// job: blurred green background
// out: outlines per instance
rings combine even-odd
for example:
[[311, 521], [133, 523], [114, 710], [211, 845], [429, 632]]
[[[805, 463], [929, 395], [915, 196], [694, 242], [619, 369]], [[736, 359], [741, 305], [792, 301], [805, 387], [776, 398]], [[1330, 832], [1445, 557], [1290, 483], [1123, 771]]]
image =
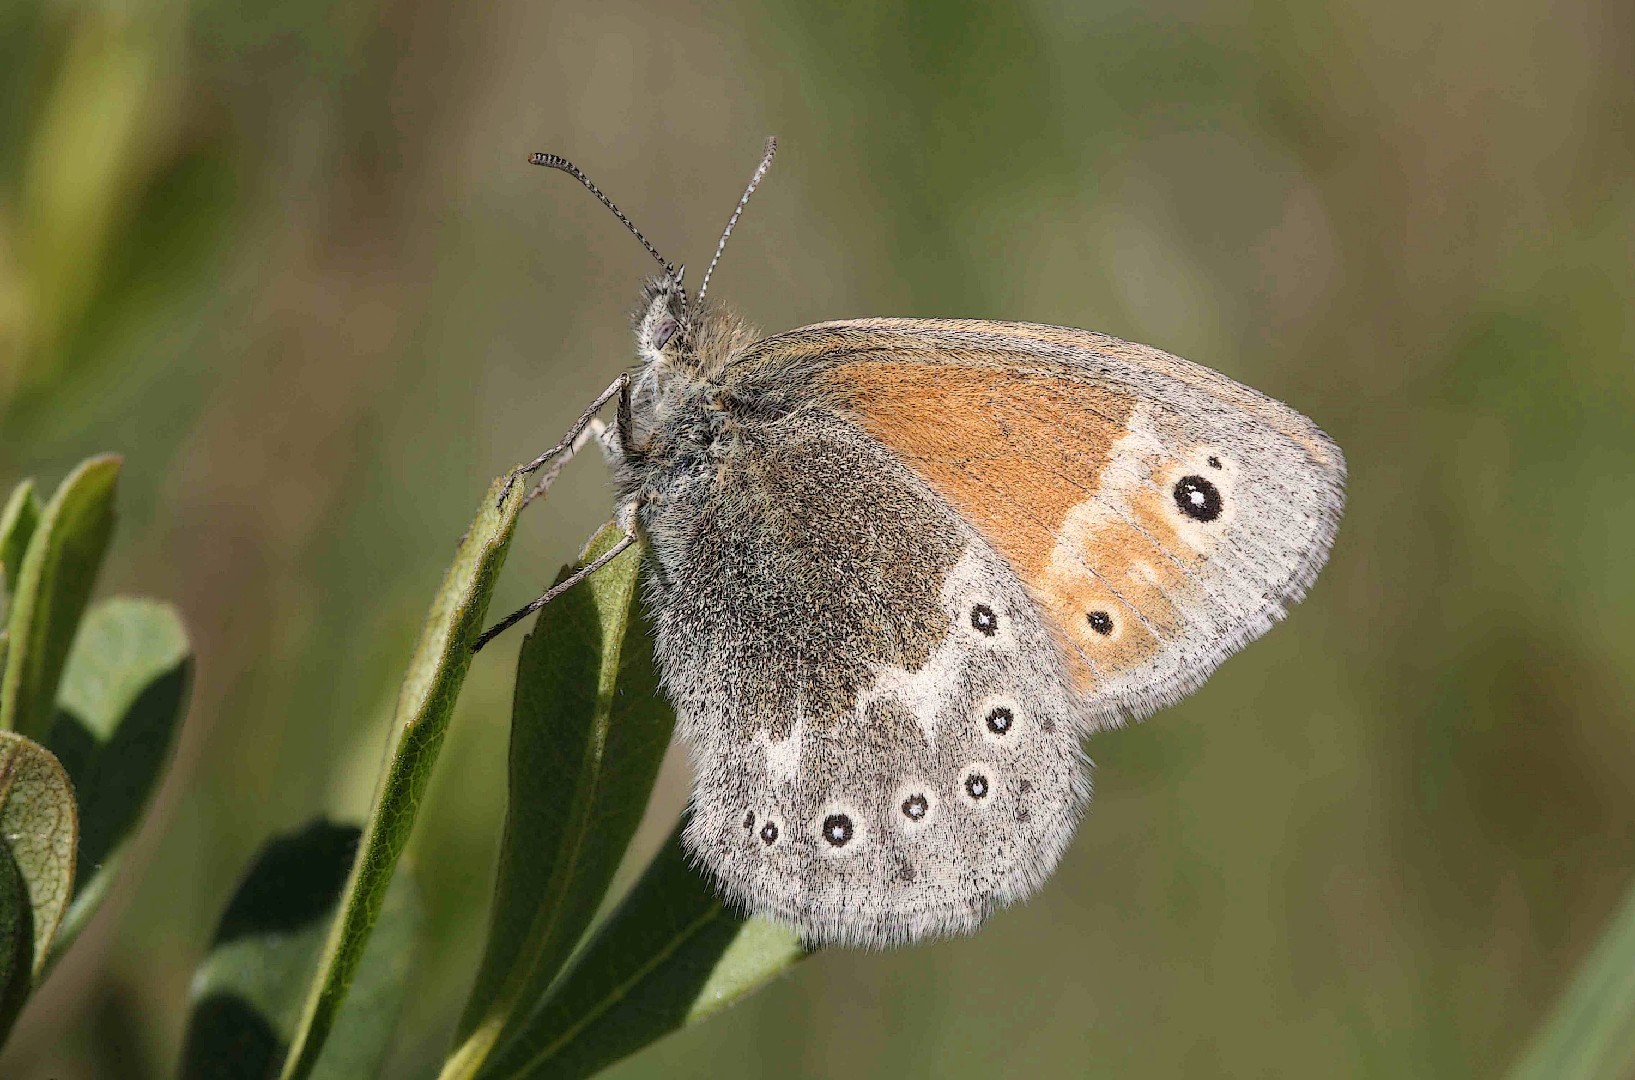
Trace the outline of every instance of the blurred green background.
[[[1308, 412], [1347, 450], [1352, 494], [1334, 557], [1310, 599], [1185, 703], [1134, 729], [1095, 738], [1097, 799], [1061, 869], [1040, 896], [969, 938], [891, 954], [824, 953], [739, 1008], [625, 1061], [617, 1076], [1249, 1075], [1494, 1076], [1513, 1060], [1603, 926], [1635, 872], [1635, 478], [1635, 184], [1635, 6], [1610, 0], [1404, 2], [772, 4], [149, 0], [0, 4], [0, 485], [37, 473], [47, 485], [93, 450], [127, 454], [120, 532], [103, 586], [176, 599], [195, 634], [200, 677], [177, 761], [117, 895], [28, 1009], [0, 1075], [59, 1079], [167, 1076], [179, 1050], [189, 978], [237, 876], [262, 840], [321, 811], [356, 816], [366, 808], [398, 675], [445, 562], [490, 477], [544, 447], [633, 354], [626, 316], [650, 260], [582, 190], [523, 159], [548, 149], [580, 163], [672, 260], [702, 265], [769, 131], [784, 147], [711, 289], [767, 330], [862, 314], [992, 317], [1078, 325], [1153, 344], [1217, 368]], [[516, 633], [477, 663], [411, 854], [431, 894], [431, 934], [420, 953], [390, 1075], [426, 1078], [444, 1050], [480, 946], [503, 799], [505, 728]], [[605, 471], [584, 458], [524, 521], [496, 609], [531, 597], [609, 511]], [[683, 801], [685, 762], [671, 754], [645, 830], [650, 851]]]

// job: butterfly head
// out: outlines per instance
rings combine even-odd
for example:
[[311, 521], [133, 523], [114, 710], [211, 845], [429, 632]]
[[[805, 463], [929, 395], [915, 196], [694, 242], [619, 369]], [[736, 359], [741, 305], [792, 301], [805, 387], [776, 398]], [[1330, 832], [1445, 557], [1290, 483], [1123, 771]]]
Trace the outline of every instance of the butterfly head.
[[673, 272], [668, 271], [649, 279], [643, 289], [642, 302], [634, 319], [638, 357], [643, 366], [676, 367], [684, 358], [692, 338], [688, 297], [682, 282], [685, 267]]

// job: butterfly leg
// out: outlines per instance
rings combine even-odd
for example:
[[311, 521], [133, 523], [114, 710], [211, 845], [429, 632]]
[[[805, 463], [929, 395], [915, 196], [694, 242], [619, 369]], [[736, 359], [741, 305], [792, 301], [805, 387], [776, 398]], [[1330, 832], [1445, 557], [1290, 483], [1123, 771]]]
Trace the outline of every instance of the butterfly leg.
[[495, 637], [531, 614], [539, 610], [558, 596], [606, 565], [632, 545], [637, 539], [636, 533], [629, 529], [614, 546], [549, 589], [533, 601], [509, 615], [481, 634], [471, 648], [474, 654]]
[[[499, 499], [499, 504], [503, 504], [518, 480], [529, 476], [556, 458], [566, 453], [570, 457], [578, 447], [580, 437], [590, 426], [597, 412], [616, 395], [622, 395], [628, 386], [629, 373], [622, 374], [588, 406], [562, 439], [531, 462], [518, 468], [511, 473]], [[554, 472], [544, 480], [544, 487], [556, 476]]]
[[593, 419], [571, 444], [551, 461], [543, 470], [535, 484], [525, 497], [521, 507], [525, 508], [534, 500], [543, 496], [573, 457], [593, 440], [604, 445], [608, 426], [599, 419]]

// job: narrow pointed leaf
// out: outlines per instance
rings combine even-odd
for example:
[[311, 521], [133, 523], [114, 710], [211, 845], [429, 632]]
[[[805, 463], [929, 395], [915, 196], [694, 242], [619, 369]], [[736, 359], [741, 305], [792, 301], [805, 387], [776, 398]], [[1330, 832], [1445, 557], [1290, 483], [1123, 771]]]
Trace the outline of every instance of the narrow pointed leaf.
[[1635, 1075], [1635, 889], [1631, 889], [1620, 909], [1614, 913], [1599, 943], [1581, 966], [1511, 1075], [1511, 1080], [1615, 1080]]
[[31, 913], [32, 941], [31, 974], [38, 976], [73, 891], [75, 850], [78, 831], [76, 806], [69, 778], [56, 758], [45, 748], [14, 732], [0, 732], [0, 842], [4, 842], [22, 877]]
[[757, 988], [807, 955], [794, 933], [756, 919], [747, 920], [726, 905], [692, 865], [681, 845], [679, 825], [632, 891], [586, 945], [520, 1036], [508, 1041], [479, 1076], [485, 1078], [574, 1078], [590, 1076], [676, 1029], [716, 1013]]
[[[487, 1055], [525, 1023], [528, 1010], [539, 1003], [595, 914], [643, 814], [675, 721], [658, 688], [647, 621], [639, 607], [640, 549], [632, 548], [556, 599], [541, 615], [519, 658], [510, 747], [510, 795], [491, 925], [485, 956], [461, 1027], [462, 1045], [445, 1070], [444, 1076], [473, 1076]], [[587, 546], [584, 563], [607, 552], [623, 534], [610, 524]]]
[[[320, 955], [359, 843], [358, 827], [317, 821], [300, 832], [275, 839], [262, 849], [223, 915], [209, 953], [196, 971], [191, 991], [192, 1003], [180, 1072], [184, 1080], [264, 1080], [275, 1073], [300, 1018], [308, 984]], [[380, 911], [376, 930], [339, 1017], [340, 1032], [319, 1057], [313, 1075], [336, 1080], [376, 1075], [386, 1053], [406, 987], [405, 979], [421, 921], [421, 909], [411, 874], [395, 877]]]
[[9, 634], [8, 625], [11, 600], [23, 556], [41, 515], [41, 509], [32, 480], [25, 480], [15, 488], [0, 513], [0, 680], [1, 684], [9, 653]]
[[122, 459], [107, 455], [87, 460], [63, 481], [45, 508], [27, 546], [18, 571], [8, 619], [9, 654], [0, 686], [0, 729], [15, 731], [37, 741], [44, 741], [53, 718], [58, 682], [80, 619], [91, 594], [114, 524], [114, 495]]
[[27, 999], [32, 988], [32, 915], [26, 885], [8, 846], [0, 843], [0, 1044], [4, 1041]]
[[165, 768], [186, 703], [192, 672], [191, 648], [179, 614], [166, 603], [119, 596], [94, 606], [85, 618], [64, 669], [56, 717], [48, 744], [70, 775], [79, 799], [80, 833], [77, 876], [80, 885], [59, 932], [53, 951], [62, 953], [103, 897], [116, 871], [126, 841], [134, 832]]
[[460, 690], [472, 660], [471, 646], [481, 631], [494, 584], [502, 568], [524, 492], [520, 484], [501, 501], [503, 478], [487, 492], [433, 603], [398, 697], [387, 760], [338, 914], [332, 926], [281, 1076], [287, 1080], [310, 1075], [355, 973], [395, 867], [408, 838]]
[[0, 513], [0, 590], [9, 595], [15, 591], [18, 572], [29, 541], [37, 527], [42, 511], [32, 480], [25, 480], [15, 488]]

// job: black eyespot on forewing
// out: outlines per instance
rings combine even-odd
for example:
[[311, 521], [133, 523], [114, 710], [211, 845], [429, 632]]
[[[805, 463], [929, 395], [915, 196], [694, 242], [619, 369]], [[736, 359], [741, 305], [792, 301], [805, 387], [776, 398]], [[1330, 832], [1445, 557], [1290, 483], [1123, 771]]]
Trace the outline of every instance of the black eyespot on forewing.
[[1099, 635], [1106, 636], [1112, 633], [1114, 626], [1111, 616], [1107, 611], [1097, 610], [1088, 613], [1087, 618], [1089, 625], [1093, 631]]
[[851, 818], [845, 814], [838, 813], [828, 815], [824, 820], [822, 826], [822, 836], [832, 846], [838, 848], [850, 842], [854, 834], [854, 827]]
[[972, 627], [985, 636], [992, 637], [998, 632], [998, 617], [991, 607], [984, 604], [977, 604], [971, 609], [970, 620]]
[[777, 840], [779, 836], [779, 829], [775, 822], [768, 820], [763, 825], [759, 833], [760, 840], [767, 846], [773, 845]]
[[967, 795], [974, 800], [983, 800], [990, 794], [990, 780], [984, 773], [973, 770], [967, 774], [964, 780], [964, 788]]
[[1003, 735], [1009, 732], [1014, 722], [1015, 717], [1012, 709], [1006, 706], [996, 706], [989, 711], [985, 719], [987, 729], [997, 735]]
[[1214, 469], [1222, 469], [1222, 463], [1219, 457], [1214, 455], [1212, 455], [1207, 458], [1207, 464]]
[[924, 820], [930, 809], [928, 797], [921, 793], [916, 793], [908, 796], [902, 803], [900, 808], [905, 817], [911, 821], [918, 822]]
[[1172, 492], [1175, 503], [1182, 513], [1197, 521], [1208, 522], [1219, 518], [1223, 508], [1222, 496], [1215, 485], [1203, 477], [1196, 475], [1186, 475], [1176, 482]]

